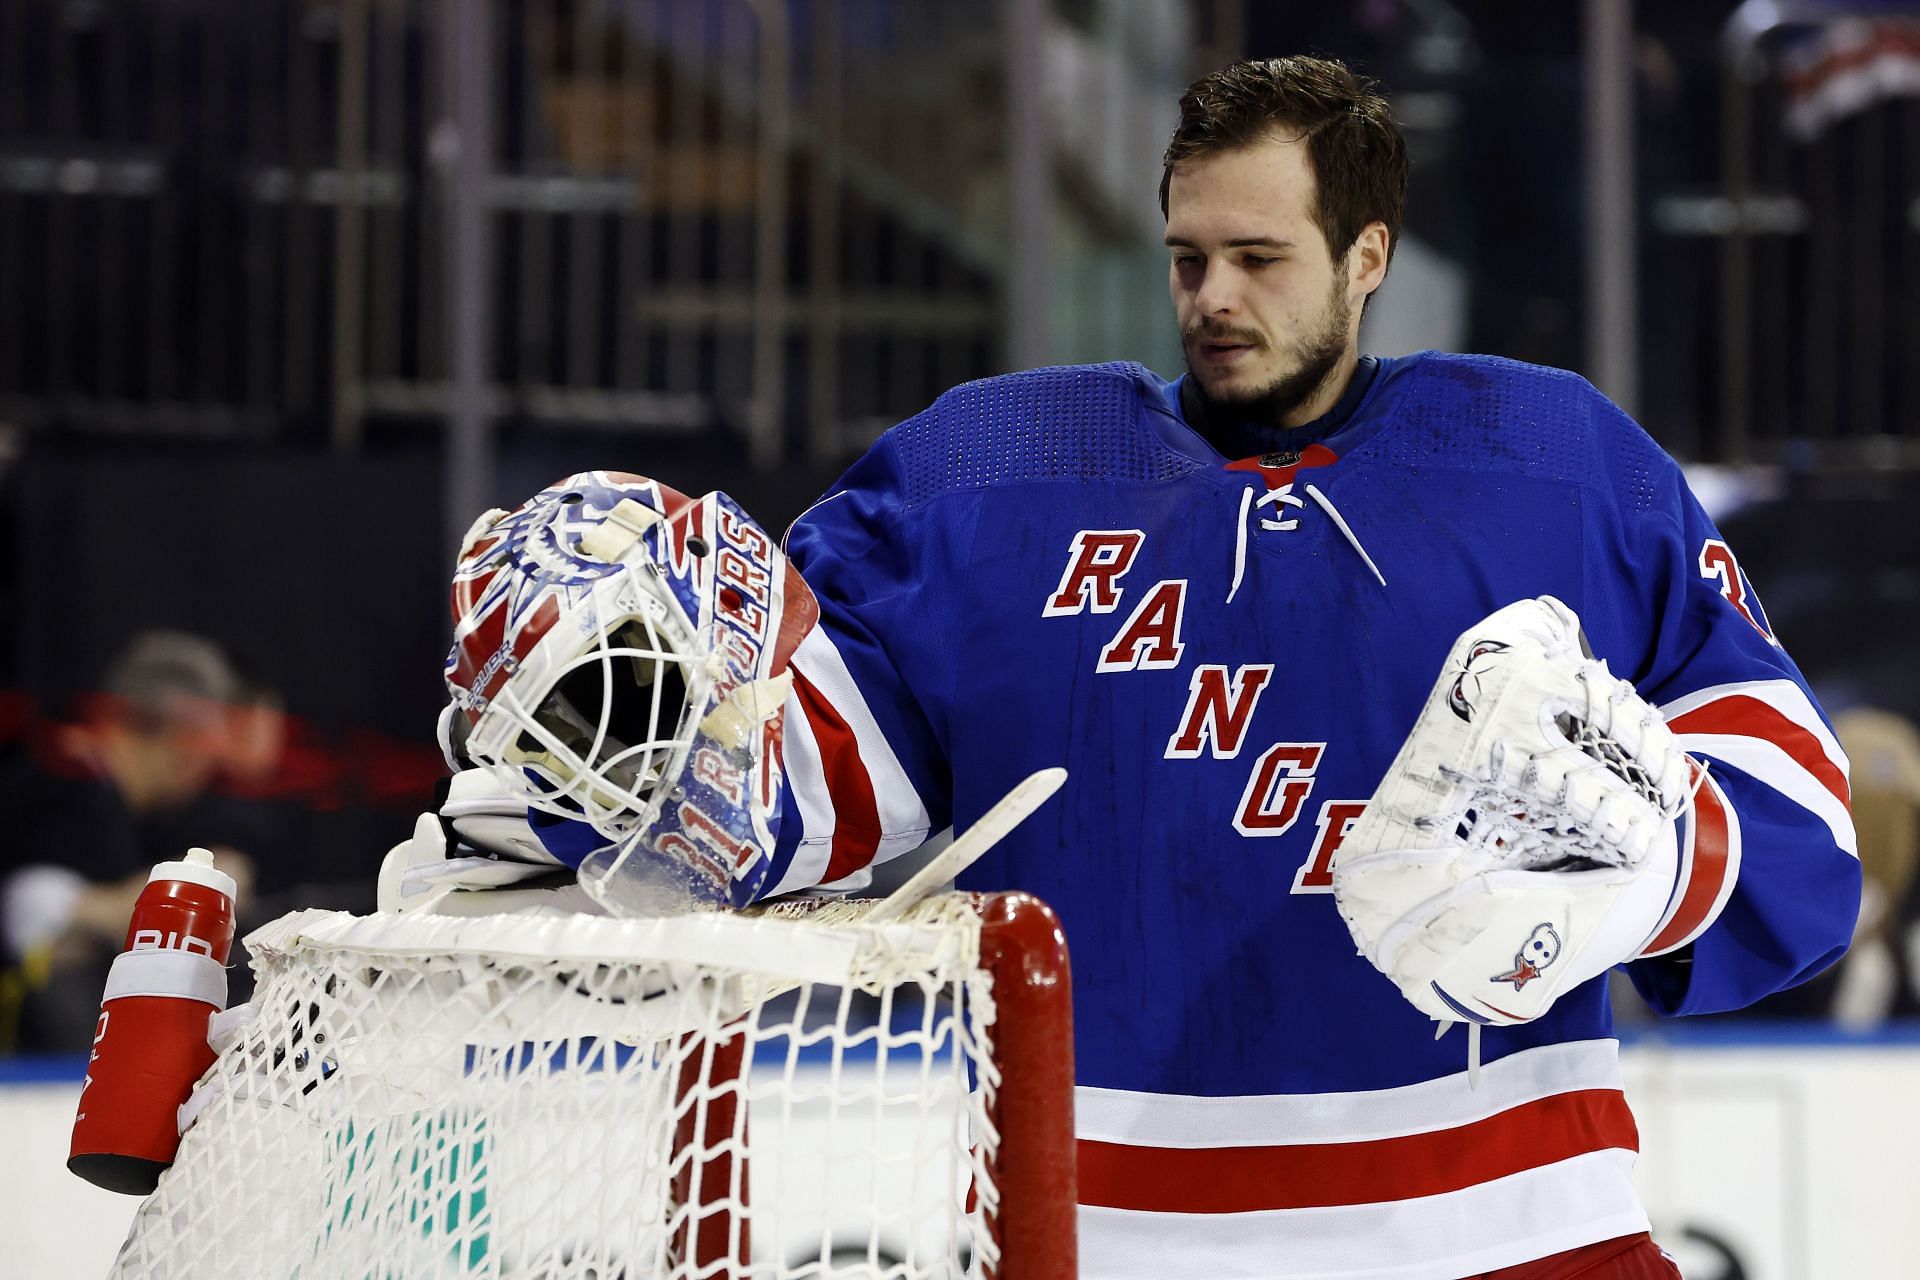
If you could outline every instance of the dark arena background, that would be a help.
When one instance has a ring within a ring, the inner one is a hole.
[[[1406,231],[1362,342],[1382,356],[1436,348],[1501,355],[1582,372],[1681,460],[1849,749],[1868,896],[1854,951],[1834,972],[1738,1016],[1656,1025],[1622,988],[1618,1013],[1642,1132],[1641,1193],[1690,1280],[1804,1280],[1920,1271],[1920,1222],[1907,1205],[1920,1139],[1920,379],[1920,4],[1790,0],[1325,0],[47,0],[0,2],[0,796],[0,873],[52,862],[104,886],[130,870],[125,851],[212,842],[246,857],[258,920],[305,903],[371,910],[378,861],[433,801],[451,558],[472,518],[582,467],[643,471],[692,494],[722,488],[781,530],[884,430],[959,382],[1034,365],[1124,359],[1178,373],[1155,186],[1181,88],[1234,58],[1320,51],[1379,78],[1391,94],[1415,162]],[[60,1168],[99,981],[45,982],[50,938],[28,894],[8,895],[0,1019],[0,1129],[16,1135],[0,1184],[8,1276],[101,1274],[131,1209]],[[199,766],[155,782],[166,803],[99,808],[87,745],[156,664],[190,667],[230,726]]]

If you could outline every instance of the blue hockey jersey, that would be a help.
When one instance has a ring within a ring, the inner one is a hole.
[[[1647,1228],[1629,1181],[1637,1134],[1623,1095],[1604,981],[1571,992],[1535,1024],[1487,1031],[1479,1087],[1468,1088],[1462,1037],[1442,1038],[1357,951],[1330,898],[1331,856],[1413,725],[1455,636],[1497,607],[1549,593],[1576,609],[1595,652],[1667,714],[1686,749],[1710,768],[1682,832],[1682,887],[1631,978],[1664,1014],[1730,1009],[1813,975],[1848,942],[1860,895],[1843,754],[1733,556],[1664,452],[1578,376],[1491,358],[1428,353],[1369,366],[1339,413],[1248,458],[1223,458],[1183,419],[1178,386],[1132,364],[1039,370],[961,386],[886,434],[790,532],[787,549],[821,602],[822,624],[799,649],[785,746],[790,782],[772,893],[847,882],[951,823],[962,830],[1025,774],[1055,764],[1071,771],[1065,791],[963,876],[962,887],[1030,890],[1060,912],[1074,956],[1082,1273],[1091,1280],[1247,1277],[1446,1277],[1478,1272]]]

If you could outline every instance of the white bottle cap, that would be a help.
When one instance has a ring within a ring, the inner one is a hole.
[[[195,848],[188,851],[183,860],[165,862],[155,865],[149,875],[149,883],[164,880],[186,881],[211,888],[225,895],[231,903],[236,897],[237,887],[232,877],[215,866],[213,852],[204,848]]]

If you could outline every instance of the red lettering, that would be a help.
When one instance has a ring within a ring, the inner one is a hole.
[[[1185,580],[1163,580],[1157,584],[1140,603],[1102,654],[1096,669],[1102,672],[1169,669],[1177,666],[1184,649],[1180,636],[1187,584]]]
[[[685,832],[729,858],[728,867],[744,866],[755,851],[750,841],[738,840],[704,813],[689,804],[682,804],[680,816]]]
[[[681,861],[691,868],[713,880],[726,881],[731,877],[729,871],[692,840],[678,832],[665,834],[658,841],[657,848],[662,855]]]
[[[722,591],[719,596],[719,607],[722,613],[731,615],[755,640],[763,636],[767,625],[767,616],[764,610],[737,591]]]
[[[1210,739],[1213,758],[1226,759],[1237,756],[1256,704],[1275,667],[1271,664],[1242,666],[1233,675],[1233,691],[1229,693],[1226,666],[1209,664],[1198,667],[1192,675],[1189,697],[1180,727],[1169,741],[1164,754],[1168,759],[1200,757],[1205,740]]]
[[[692,764],[695,779],[714,789],[736,805],[742,802],[744,787],[741,771],[731,766],[719,752],[704,748],[695,754]]]
[[[766,600],[770,577],[768,571],[752,562],[738,552],[724,547],[717,555],[717,577],[722,582],[732,584],[757,601]]]
[[[750,638],[730,628],[716,630],[714,640],[716,648],[724,652],[732,669],[739,679],[749,679],[760,656],[760,647]],[[678,715],[677,709],[662,708],[667,715]]]
[[[1331,800],[1323,804],[1316,819],[1318,832],[1310,855],[1297,873],[1291,891],[1295,893],[1331,892],[1333,860],[1344,839],[1363,812],[1366,801]]]
[[[1293,825],[1311,790],[1324,743],[1280,743],[1268,748],[1256,762],[1234,821],[1235,829],[1246,836],[1272,837],[1281,835]]]
[[[1071,545],[1069,563],[1055,591],[1043,609],[1043,617],[1077,614],[1089,609],[1095,613],[1111,613],[1117,609],[1122,593],[1117,581],[1129,570],[1144,539],[1144,532],[1136,530],[1109,530],[1105,531],[1082,531],[1076,534]]]
[[[743,548],[755,560],[765,562],[770,559],[771,544],[764,532],[750,522],[742,519],[724,507],[720,507],[718,523],[722,537]]]
[[[1734,554],[1724,540],[1710,539],[1704,543],[1698,559],[1698,569],[1704,579],[1718,579],[1720,593],[1746,621],[1771,643],[1775,643],[1774,637],[1749,603],[1745,581]]]

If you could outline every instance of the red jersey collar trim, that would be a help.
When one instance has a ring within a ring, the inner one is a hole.
[[[1252,455],[1225,464],[1225,470],[1257,474],[1264,482],[1268,490],[1280,489],[1293,482],[1297,473],[1302,470],[1330,465],[1338,460],[1339,455],[1322,443],[1310,443],[1303,451],[1283,451]]]

